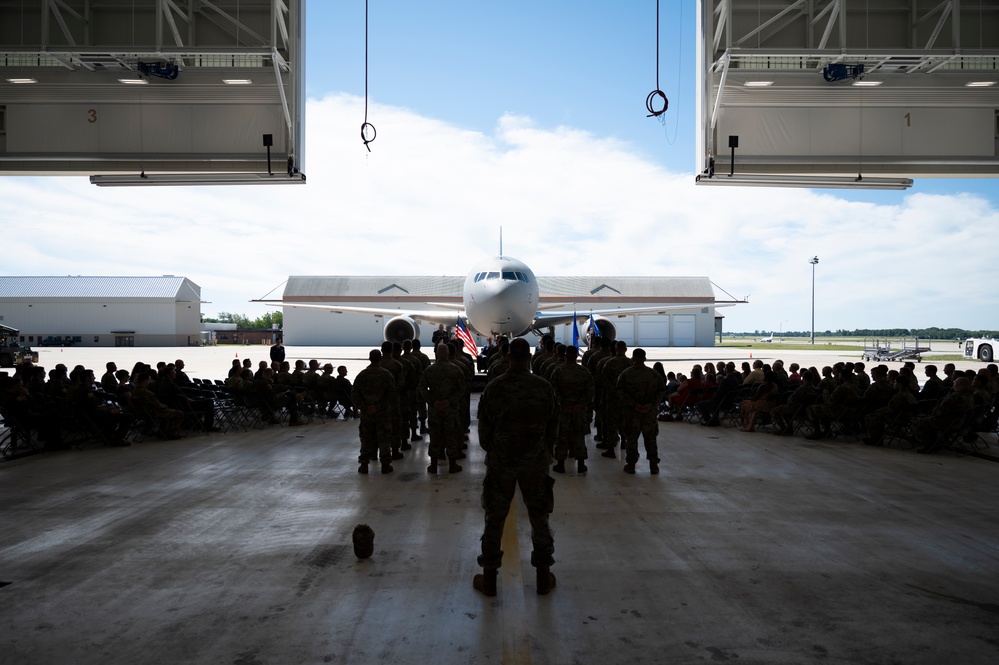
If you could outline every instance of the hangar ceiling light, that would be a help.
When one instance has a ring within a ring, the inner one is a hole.
[[[787,175],[741,175],[737,174],[732,176],[722,175],[709,176],[701,175],[696,176],[696,185],[729,186],[772,187],[855,189],[902,190],[910,188],[913,183],[912,179],[906,178],[866,177],[807,176]]]

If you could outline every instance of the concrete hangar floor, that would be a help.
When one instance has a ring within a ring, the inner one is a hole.
[[[426,472],[426,443],[416,444],[390,475],[356,473],[356,422],[339,421],[133,444],[129,449],[96,447],[29,457],[0,464],[0,663],[229,663],[245,665],[308,663],[808,663],[999,663],[999,530],[995,516],[998,466],[985,459],[876,448],[842,440],[814,442],[679,423],[662,424],[663,474],[650,477],[643,459],[636,477],[621,473],[622,461],[601,458],[590,443],[589,474],[557,476],[555,514],[557,589],[538,597],[529,563],[530,529],[519,497],[507,526],[498,597],[485,598],[471,588],[483,517],[478,501],[484,465],[474,426],[463,473],[430,477]],[[369,523],[376,533],[374,557],[358,561],[351,548],[351,531],[357,523]]]

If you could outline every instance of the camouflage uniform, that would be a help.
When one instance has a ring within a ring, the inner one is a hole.
[[[417,357],[410,352],[405,352],[398,359],[406,368],[406,380],[400,399],[403,427],[402,438],[405,439],[411,432],[415,437],[418,431],[417,388],[423,369]]]
[[[589,432],[590,417],[593,405],[594,381],[589,372],[579,364],[567,361],[552,374],[551,383],[559,402],[559,434],[555,445],[554,456],[557,461],[563,461],[570,455],[578,461],[587,459],[587,451],[584,438]]]
[[[359,461],[366,464],[380,455],[384,465],[389,463],[393,444],[394,406],[398,402],[396,381],[391,372],[377,365],[372,364],[357,374],[352,386],[351,400],[361,412],[359,434],[361,447]],[[370,414],[366,411],[373,405],[376,413]]]
[[[809,405],[813,402],[818,392],[815,386],[810,383],[803,383],[789,395],[785,403],[774,407],[770,412],[773,422],[779,433],[788,433],[792,424],[791,420],[800,409]]]
[[[462,370],[465,374],[466,384],[465,390],[461,405],[459,409],[459,422],[463,433],[470,428],[471,419],[470,412],[470,391],[473,378],[475,374],[475,368],[474,364],[468,355],[459,346],[458,351],[451,354],[450,361]]]
[[[598,389],[601,393],[602,438],[607,450],[612,451],[618,442],[621,423],[621,402],[617,387],[617,381],[622,372],[631,366],[632,362],[627,356],[614,356],[606,359],[598,368],[599,374],[597,380]]]
[[[834,419],[841,422],[848,421],[856,416],[856,411],[852,405],[860,396],[857,386],[851,381],[844,381],[832,393],[828,395],[824,403],[809,406],[806,411],[808,419],[811,423],[813,428],[812,437],[827,435]]]
[[[506,372],[509,366],[509,355],[504,355],[496,354],[495,359],[490,362],[487,373],[487,384],[499,376]]]
[[[933,410],[930,416],[918,420],[913,423],[912,430],[913,435],[917,442],[925,446],[920,452],[934,452],[940,447],[939,436],[961,427],[975,404],[971,394],[952,390]]]
[[[456,459],[461,451],[462,434],[459,413],[467,389],[465,375],[461,368],[449,360],[436,362],[428,367],[421,375],[418,384],[418,392],[420,399],[427,403],[430,429],[430,443],[428,447],[429,456],[434,459],[444,458],[446,452],[449,459]],[[449,401],[446,408],[437,408],[434,403],[445,400]]]
[[[499,569],[502,559],[501,540],[505,521],[518,485],[527,509],[532,529],[533,552],[530,559],[533,566],[543,568],[553,565],[554,542],[547,518],[554,508],[553,479],[548,473],[558,429],[556,398],[549,383],[521,368],[512,368],[487,385],[479,401],[478,414],[479,441],[486,454],[486,475],[483,483],[482,504],[485,514],[485,525],[478,564],[486,569]]]
[[[871,443],[879,445],[885,433],[886,424],[894,421],[903,413],[912,406],[919,403],[909,390],[900,390],[892,397],[885,406],[876,410],[865,417],[865,426]]]
[[[396,390],[390,407],[392,416],[392,443],[391,445],[392,451],[397,453],[400,450],[402,442],[402,420],[400,406],[400,397],[406,381],[406,369],[399,361],[383,353],[383,357],[381,363],[381,367],[391,373],[394,379]]]
[[[622,447],[626,453],[626,464],[633,465],[639,460],[638,437],[642,435],[647,458],[650,462],[658,463],[659,459],[657,442],[658,426],[658,406],[665,392],[665,383],[660,375],[653,369],[641,364],[634,364],[620,373],[616,385],[621,417],[620,424],[622,439]]]

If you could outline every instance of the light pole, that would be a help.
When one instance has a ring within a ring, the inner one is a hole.
[[[815,266],[819,261],[818,256],[813,256],[809,261],[812,266],[812,302],[811,331],[810,344],[814,345],[814,333],[815,325],[814,321],[815,307]]]

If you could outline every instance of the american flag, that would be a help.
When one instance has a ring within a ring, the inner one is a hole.
[[[473,357],[477,357],[478,353],[477,347],[474,340],[463,321],[458,317],[456,326],[455,337],[463,342],[464,347]]]

